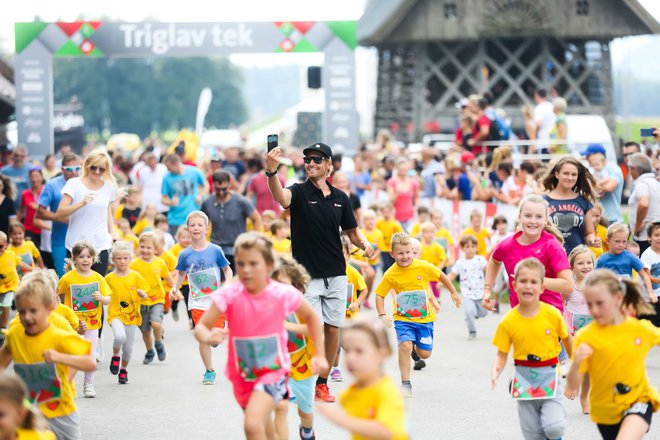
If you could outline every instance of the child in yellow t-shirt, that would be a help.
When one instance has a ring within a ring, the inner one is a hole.
[[[9,234],[11,242],[9,249],[15,253],[25,264],[31,268],[37,267],[44,268],[44,264],[40,253],[33,241],[25,240],[25,227],[20,223],[11,223],[9,227]],[[19,265],[18,270],[19,278],[29,271],[24,270]]]
[[[133,233],[138,236],[143,232],[151,231],[155,229],[155,220],[158,213],[158,208],[155,204],[151,203],[146,206],[144,211],[141,213],[139,218],[135,225],[132,228]]]
[[[12,250],[8,248],[7,236],[4,232],[0,231],[0,329],[6,328],[9,321],[10,312],[10,308],[14,298],[14,294],[19,284],[19,280],[18,269],[22,268],[27,271],[31,270],[31,267],[22,262],[21,258],[16,255]],[[0,339],[4,337],[0,332]]]
[[[435,225],[431,222],[426,222],[422,224],[420,229],[422,234],[421,247],[421,259],[443,270],[448,262],[448,258],[444,248],[434,240],[436,231]],[[430,281],[430,288],[436,298],[440,299],[440,291],[438,288],[437,281]]]
[[[382,267],[383,273],[394,264],[394,260],[390,254],[390,244],[392,236],[396,233],[403,232],[403,228],[399,222],[395,220],[393,207],[391,203],[386,203],[381,209],[382,218],[378,219],[375,226],[383,233],[383,239],[380,245]]]
[[[377,271],[379,265],[381,250],[387,245],[384,242],[384,235],[382,231],[376,227],[376,222],[377,216],[374,210],[370,209],[366,209],[362,215],[363,227],[361,229],[366,239],[375,251],[374,255],[371,259],[367,259],[361,255],[358,255],[357,258],[366,261],[371,265],[373,269]],[[369,290],[371,290],[371,286],[369,286]]]
[[[314,354],[313,344],[309,336],[307,326],[302,318],[295,313],[291,313],[286,319],[285,326],[288,332],[288,348],[291,358],[291,364],[289,385],[295,397],[290,400],[298,406],[298,413],[301,422],[300,426],[301,434],[308,438],[314,438],[313,421],[315,379],[311,364],[311,360]],[[272,275],[273,279],[282,283],[291,285],[303,293],[311,279],[304,267],[295,261],[290,255],[278,255],[278,267]],[[278,405],[276,409],[275,421],[278,438],[289,438],[287,418],[288,406],[287,401],[283,400]]]
[[[420,359],[426,359],[432,354],[433,344],[435,311],[441,309],[435,297],[429,293],[429,281],[441,281],[450,292],[452,300],[456,306],[460,308],[461,300],[452,284],[447,277],[438,267],[419,259],[413,259],[411,239],[404,233],[393,234],[391,245],[392,249],[391,253],[395,263],[383,276],[376,290],[376,304],[378,315],[388,328],[394,323],[399,346],[398,354],[403,393],[408,396],[412,396],[412,388],[410,380],[410,360],[414,348]],[[393,306],[394,320],[386,314],[384,301],[392,289],[394,291]]]
[[[117,220],[117,227],[121,239],[130,243],[133,247],[134,253],[138,248],[139,239],[133,232],[130,226],[129,220],[125,218],[120,218],[122,219]]]
[[[264,210],[261,215],[262,223],[262,233],[268,237],[272,238],[271,228],[272,224],[277,218],[277,216],[275,212],[271,210]]]
[[[452,253],[454,244],[454,240],[449,230],[445,227],[444,222],[444,215],[440,209],[435,209],[431,211],[431,221],[436,227],[436,232],[435,239],[446,251],[448,255],[449,260],[447,266],[453,265],[453,257]]]
[[[133,257],[133,251],[130,244],[125,241],[118,241],[113,244],[111,255],[115,270],[105,277],[112,292],[108,308],[107,321],[111,326],[114,335],[113,348],[113,355],[109,366],[111,374],[118,375],[118,383],[123,384],[128,383],[127,367],[131,357],[136,333],[142,322],[140,310],[142,300],[147,298],[147,293],[150,287],[144,278],[136,271],[129,269],[129,265]]]
[[[544,289],[545,266],[534,257],[523,260],[516,265],[513,285],[520,303],[508,312],[500,322],[491,343],[499,349],[492,370],[491,385],[493,390],[507,361],[508,354],[512,345],[515,373],[510,392],[513,398],[517,399],[519,419],[523,433],[534,433],[535,437],[543,437],[557,439],[564,436],[566,425],[566,414],[564,409],[558,356],[561,351],[560,338],[570,354],[570,342],[568,329],[560,312],[553,306],[540,302],[540,296]],[[535,393],[528,393],[531,388]]]
[[[595,202],[591,210],[592,216],[591,216],[595,229],[597,237],[601,239],[601,247],[598,248],[592,247],[589,248],[594,254],[597,259],[599,257],[610,249],[607,243],[607,227],[601,224],[602,220],[603,207],[599,202]]]
[[[284,221],[278,219],[273,221],[270,227],[271,237],[273,245],[273,249],[277,252],[281,254],[291,254],[291,241],[289,238],[290,234],[289,225]]]
[[[425,206],[419,206],[417,209],[417,222],[413,226],[410,233],[411,237],[419,239],[421,238],[421,230],[420,228],[422,224],[430,220],[430,210]]]
[[[4,373],[0,375],[0,413],[5,415],[0,431],[1,438],[9,438],[17,440],[56,440],[55,434],[49,430],[42,430],[40,426],[41,416],[25,404],[29,397],[29,393],[25,384],[21,379],[14,375]]]
[[[383,373],[385,361],[392,353],[387,334],[381,323],[361,317],[350,322],[343,330],[343,346],[346,353],[347,367],[355,378],[355,382],[342,392],[340,399],[341,409],[330,405],[317,405],[318,411],[336,425],[352,432],[352,439],[357,440],[380,436],[384,428],[392,440],[405,440],[409,438],[406,431],[405,414],[405,407],[401,394],[390,378]],[[353,427],[358,425],[362,427],[359,434],[355,432]]]
[[[477,238],[478,245],[477,246],[477,255],[488,258],[488,246],[490,238],[490,231],[482,225],[483,221],[483,214],[477,208],[470,213],[470,222],[471,226],[463,230],[461,237],[468,235],[472,235]]]
[[[140,327],[147,352],[144,359],[143,364],[151,364],[157,352],[159,361],[164,361],[166,357],[166,351],[162,339],[165,296],[166,295],[164,282],[171,286],[175,285],[164,261],[155,255],[158,248],[158,237],[152,232],[147,232],[142,234],[139,241],[138,256],[130,264],[130,269],[139,273],[146,281],[149,286],[147,293],[147,298],[141,300],[140,313],[142,320]]]
[[[368,295],[367,283],[361,273],[350,263],[351,257],[351,248],[352,244],[346,235],[342,235],[341,240],[344,257],[346,261],[347,290],[346,303],[346,320],[352,319],[358,315],[360,310],[360,306],[364,303]],[[330,373],[330,380],[334,382],[339,382],[343,381],[341,371],[339,366],[341,347],[339,347],[337,353],[333,366]]]
[[[71,250],[72,258],[68,260],[65,268],[67,272],[61,278],[58,287],[58,294],[62,297],[65,305],[73,309],[79,319],[85,321],[86,329],[84,336],[91,344],[94,353],[99,341],[98,329],[102,327],[102,306],[109,303],[111,292],[103,276],[91,269],[92,265],[96,259],[97,254],[92,244],[86,241],[80,241],[75,243]],[[85,372],[83,392],[85,397],[90,398],[97,397],[93,384],[94,378],[94,372]]]
[[[156,255],[164,261],[171,276],[174,280],[176,272],[175,268],[177,263],[177,259],[171,251],[172,250],[164,250],[164,235],[162,231],[158,230],[154,230],[153,232],[156,236],[157,240],[157,244]],[[178,309],[179,300],[177,299],[172,300],[170,296],[166,292],[164,307],[164,314],[167,314],[172,309],[172,316],[174,321],[178,322],[179,318]],[[174,286],[168,285],[166,290],[168,290]]]
[[[91,355],[92,344],[70,330],[63,330],[49,323],[49,316],[55,307],[52,286],[46,275],[40,273],[30,278],[30,282],[21,284],[16,292],[15,305],[22,325],[13,326],[8,330],[5,344],[0,350],[0,365],[7,365],[13,360],[15,373],[24,379],[29,390],[31,403],[38,404],[39,410],[48,421],[52,428],[61,433],[62,438],[81,438],[79,419],[75,402],[75,392],[71,378],[75,372],[71,369],[93,372],[97,366]]]
[[[571,367],[567,377],[566,396],[574,400],[587,373],[590,385],[589,399],[591,420],[596,423],[603,438],[641,438],[649,429],[652,413],[660,409],[660,396],[657,389],[650,384],[645,365],[649,351],[655,346],[660,345],[660,330],[649,321],[626,316],[623,306],[632,310],[638,315],[654,313],[653,305],[646,303],[636,283],[629,280],[620,281],[610,270],[595,270],[588,275],[583,283],[583,294],[586,302],[598,308],[593,311],[593,321],[576,333]]]

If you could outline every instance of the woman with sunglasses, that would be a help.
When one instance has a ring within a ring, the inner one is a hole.
[[[82,168],[82,176],[69,179],[62,189],[62,199],[56,214],[57,221],[69,221],[65,242],[66,250],[70,252],[74,244],[79,241],[84,240],[91,242],[98,254],[98,261],[92,266],[92,270],[104,276],[107,272],[109,257],[109,251],[114,240],[118,239],[114,224],[112,204],[117,199],[117,191],[116,182],[111,172],[112,164],[111,160],[107,153],[101,150],[94,150],[85,158]]]

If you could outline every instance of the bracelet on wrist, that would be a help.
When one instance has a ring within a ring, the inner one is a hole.
[[[386,315],[384,312],[383,314],[379,314],[378,317],[386,316]]]

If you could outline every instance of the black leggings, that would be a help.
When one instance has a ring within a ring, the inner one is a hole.
[[[184,298],[187,313],[190,320],[192,320],[192,315],[190,310],[188,307],[189,296],[190,286],[187,284],[181,286],[180,290]]]

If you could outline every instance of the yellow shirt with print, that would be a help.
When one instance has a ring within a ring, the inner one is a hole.
[[[273,249],[277,252],[283,254],[291,254],[291,240],[287,238],[279,239],[273,238],[272,241],[273,245]]]
[[[145,279],[136,271],[130,270],[126,276],[120,277],[115,271],[105,276],[106,280],[112,292],[108,309],[107,322],[111,324],[114,319],[118,319],[125,325],[140,325],[142,321],[140,311],[141,299],[138,294],[137,289],[143,290],[145,293],[149,291],[149,285]]]
[[[288,331],[288,349],[290,354],[291,362],[290,376],[292,380],[298,381],[307,379],[314,376],[311,365],[311,360],[314,353],[313,344],[310,338],[300,333],[296,333]],[[299,324],[305,324],[305,321],[296,314],[292,313],[287,317],[287,321]]]
[[[366,239],[370,244],[374,250],[378,249],[382,251],[384,247],[385,248],[389,246],[384,242],[384,235],[382,231],[377,228],[372,229],[374,230],[368,231],[365,229],[361,229]],[[379,264],[380,256],[370,259],[363,256],[363,252],[359,252],[355,257],[359,260],[366,261],[373,266]]]
[[[467,227],[469,228],[464,229],[461,235],[461,237],[468,235],[473,235],[477,240],[477,255],[484,256],[482,257],[487,258],[488,254],[488,250],[487,249],[490,238],[490,233],[487,229],[483,227],[477,232],[471,227]]]
[[[43,352],[52,349],[64,354],[77,355],[91,355],[91,343],[73,332],[59,329],[52,325],[38,335],[32,336],[27,335],[22,325],[16,326],[9,328],[6,339],[5,344],[13,359],[15,366],[15,370],[20,377],[18,366],[32,377],[49,380],[48,384],[39,384],[23,378],[31,391],[37,387],[39,391],[37,401],[42,401],[38,406],[41,413],[48,418],[53,418],[65,416],[76,411],[74,388],[72,382],[68,380],[69,367],[59,364],[55,364],[55,377],[50,377],[51,372],[49,368],[50,364],[46,363],[43,357]],[[53,398],[48,396],[61,393],[60,398]]]
[[[591,419],[597,424],[616,424],[620,422],[623,414],[634,402],[650,403],[656,412],[660,407],[660,398],[657,389],[650,385],[645,365],[648,352],[656,345],[660,345],[660,328],[656,328],[648,321],[627,317],[622,324],[602,326],[593,321],[577,332],[574,341],[574,348],[585,342],[593,349],[593,354],[580,364],[580,372],[589,374],[591,387],[589,394]],[[630,391],[624,395],[615,392],[616,383],[630,387]]]
[[[18,429],[16,432],[16,440],[56,440],[56,436],[52,431],[46,430],[47,431],[36,430]]]
[[[391,239],[394,234],[398,232],[404,232],[404,231],[400,223],[394,219],[388,220],[383,219],[385,218],[380,218],[376,223],[376,228],[380,230],[383,234],[383,239],[380,250],[383,252],[389,252],[391,244]]]
[[[36,267],[36,262],[41,256],[41,255],[35,244],[29,240],[24,240],[22,244],[19,246],[10,245],[8,249],[12,251],[27,265],[32,267]],[[17,268],[18,275],[22,277],[24,274],[20,268]]]
[[[360,387],[355,384],[351,385],[341,393],[339,400],[342,407],[348,415],[367,420],[375,420],[387,428],[393,440],[405,440],[409,438],[406,431],[405,412],[405,405],[400,391],[388,376],[383,376],[379,381],[372,385],[365,387]],[[366,440],[367,438],[353,433],[352,440]]]
[[[165,299],[165,292],[163,280],[167,278],[169,274],[166,264],[161,258],[155,257],[149,263],[138,257],[131,262],[129,268],[139,273],[145,279],[150,288],[146,291],[148,297],[140,302],[143,305],[150,306],[155,304],[164,303]]]
[[[443,267],[447,260],[448,260],[447,255],[444,249],[441,245],[434,241],[431,244],[421,243],[421,252],[420,259],[421,259],[435,266]]]
[[[567,337],[568,329],[560,312],[554,307],[544,303],[540,303],[540,309],[534,317],[528,318],[521,315],[517,306],[507,312],[500,322],[491,343],[501,352],[508,353],[512,344],[514,349],[513,360],[527,360],[528,355],[535,355],[543,361],[557,357],[561,351],[559,340]]]
[[[426,323],[436,321],[436,316],[430,300],[429,281],[439,281],[442,272],[438,267],[420,259],[414,259],[408,267],[402,267],[395,263],[384,274],[381,281],[376,289],[376,294],[384,298],[393,289],[395,293],[393,301],[394,320],[418,323]]]
[[[18,266],[21,262],[21,258],[11,250],[5,250],[0,257],[0,295],[9,292],[15,292],[18,287],[19,283]]]
[[[366,283],[360,272],[348,263],[346,267],[347,283],[347,289],[346,312],[345,318],[349,319],[355,316],[359,313],[359,309],[352,313],[349,308],[350,304],[356,301],[358,297],[358,293],[366,289],[367,287]]]
[[[92,299],[91,296],[96,286],[89,286],[97,282],[99,292],[104,296],[110,296],[111,292],[103,276],[93,271],[90,276],[81,276],[75,269],[64,274],[60,280],[58,287],[58,294],[63,297],[63,303],[74,311],[79,319],[86,322],[88,330],[99,329],[102,325],[102,304],[98,301]],[[73,296],[74,294],[77,298],[74,302]]]

